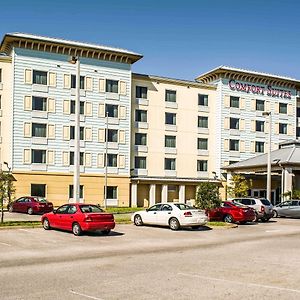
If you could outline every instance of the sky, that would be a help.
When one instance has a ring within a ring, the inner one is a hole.
[[[5,33],[20,32],[92,43],[128,49],[143,55],[142,59],[133,65],[132,72],[192,80],[199,75],[219,66],[223,65],[292,77],[300,80],[300,2],[296,0],[238,0],[181,0],[72,0],[12,0],[8,1],[0,0],[0,36],[3,37]]]

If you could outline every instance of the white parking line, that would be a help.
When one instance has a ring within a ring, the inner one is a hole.
[[[104,299],[95,297],[80,293],[76,292],[72,290],[68,291],[73,294],[88,298],[89,299],[99,300],[103,300]]]
[[[265,232],[269,233],[270,232],[279,232],[283,230],[275,229],[273,230],[266,230]]]
[[[11,247],[13,245],[5,243],[4,242],[0,242],[1,245],[7,246]]]
[[[178,275],[189,277],[197,278],[207,280],[214,281],[225,282],[235,284],[237,284],[249,286],[262,288],[273,289],[289,292],[298,293],[300,294],[300,290],[285,288],[274,286],[264,285],[252,283],[243,282],[230,280],[217,278],[211,277],[202,276],[194,274],[182,273],[178,273]]]
[[[21,228],[17,230],[27,232],[31,233],[31,231]]]

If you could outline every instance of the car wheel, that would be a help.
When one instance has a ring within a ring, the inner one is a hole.
[[[254,218],[253,222],[258,222],[258,215],[256,211],[255,214],[255,220]]]
[[[273,216],[274,218],[278,218],[278,213],[275,209],[273,212]]]
[[[137,214],[136,216],[135,214],[134,220],[134,224],[137,226],[142,226],[143,224],[143,222],[141,216]]]
[[[180,224],[178,220],[177,219],[173,217],[173,219],[172,217],[169,221],[169,226],[171,230],[178,230],[180,228]]]
[[[82,234],[82,230],[79,224],[78,223],[74,223],[72,227],[72,231],[75,236],[80,236]]]
[[[46,231],[47,230],[51,229],[49,220],[46,218],[43,220],[43,227]]]
[[[202,226],[198,225],[194,225],[196,226],[191,226],[193,230],[194,228],[195,230],[200,228]]]
[[[233,217],[229,214],[227,214],[226,216],[225,214],[224,221],[224,222],[229,223],[233,223],[234,221]]]
[[[109,229],[101,231],[102,234],[107,235],[112,231]]]
[[[30,207],[29,209],[28,207],[27,213],[30,215],[34,214],[33,213],[33,209]]]
[[[11,212],[13,212],[13,206],[11,205],[8,206],[8,211]]]

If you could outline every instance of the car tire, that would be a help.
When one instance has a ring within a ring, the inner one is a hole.
[[[82,230],[79,224],[77,223],[73,223],[72,227],[72,231],[75,236],[80,236],[82,234]]]
[[[255,220],[254,218],[253,222],[258,222],[259,218],[258,220],[258,215],[256,211],[255,214]]]
[[[278,217],[278,213],[275,209],[273,212],[273,216],[274,218],[278,218],[279,216]]]
[[[196,230],[200,228],[202,226],[198,225],[194,225],[196,226],[192,226],[191,225],[192,229]]]
[[[234,219],[233,219],[232,215],[228,214],[224,216],[224,222],[229,223],[234,223]]]
[[[108,234],[112,231],[109,229],[105,229],[107,230],[103,230],[100,232],[104,235],[110,235]]]
[[[30,215],[34,214],[33,213],[33,209],[30,207],[29,209],[28,207],[27,213]]]
[[[49,220],[46,218],[44,218],[43,221],[43,228],[46,230],[50,230],[51,228]]]
[[[137,226],[142,226],[143,224],[143,222],[141,217],[138,213],[136,216],[135,214],[134,220],[134,224]]]
[[[8,211],[11,212],[13,212],[13,206],[11,205],[8,206]]]
[[[178,218],[174,218],[174,217],[169,220],[169,225],[170,229],[175,231],[180,229],[180,224],[178,220],[176,219]]]

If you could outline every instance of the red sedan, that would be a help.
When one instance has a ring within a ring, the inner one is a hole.
[[[222,202],[221,206],[215,209],[210,210],[209,212],[209,216],[210,220],[222,221],[231,223],[238,222],[242,224],[244,224],[247,222],[252,222],[254,221],[256,217],[255,215],[255,211],[251,208],[242,204],[225,201],[226,202]]]
[[[45,198],[32,196],[27,196],[29,197],[22,197],[9,204],[8,207],[9,212],[18,212],[27,213],[31,215],[34,214],[42,214],[53,211],[53,205],[52,203],[47,201]]]
[[[104,234],[109,234],[111,230],[115,227],[115,223],[113,214],[109,213],[105,213],[100,207],[96,205],[74,203],[76,204],[66,204],[61,206],[56,210],[50,213],[44,214],[41,219],[44,229],[47,230],[54,228],[70,231],[76,236],[81,235],[83,231],[93,231],[100,230]]]

